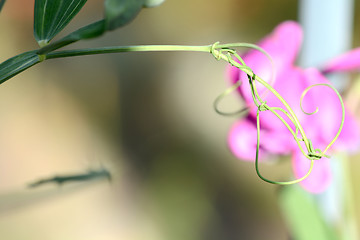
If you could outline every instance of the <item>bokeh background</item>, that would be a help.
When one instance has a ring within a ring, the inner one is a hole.
[[[225,72],[227,65],[223,62],[217,62],[210,54],[202,53],[127,53],[49,60],[26,71],[0,86],[0,238],[9,240],[26,239],[89,239],[179,240],[220,239],[288,239],[289,235],[281,210],[277,203],[277,187],[263,182],[257,177],[252,163],[242,162],[231,155],[226,143],[228,129],[237,117],[228,118],[216,114],[212,106],[214,100],[228,85]],[[220,2],[210,2],[206,0],[191,0],[173,1],[167,0],[160,7],[143,10],[132,23],[123,28],[97,39],[76,43],[71,48],[95,47],[116,45],[161,44],[207,45],[216,42],[256,42],[284,20],[298,20],[298,1],[269,0],[224,0]],[[19,53],[37,48],[32,32],[34,0],[8,0],[0,15],[0,60],[3,61]],[[27,189],[26,185],[36,180],[63,174],[81,173],[100,168],[107,168],[113,175],[113,180],[60,186],[49,185],[35,189]],[[103,17],[102,0],[89,0],[75,19],[58,37]],[[279,179],[288,179],[291,174],[289,159],[283,158],[281,163],[261,166],[266,175]],[[354,38],[353,46],[360,46],[360,2],[355,0]],[[235,110],[242,107],[240,99],[230,96],[219,106],[226,110]],[[359,156],[354,156],[351,165],[353,182],[358,182]],[[358,92],[347,90],[353,111],[357,112]],[[360,191],[355,189],[355,203]]]

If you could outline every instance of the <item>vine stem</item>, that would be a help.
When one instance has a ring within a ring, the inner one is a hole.
[[[202,52],[206,52],[210,53],[212,45],[200,46],[194,46],[172,45],[139,45],[137,46],[115,46],[109,47],[93,48],[85,49],[71,50],[57,51],[46,54],[46,59],[51,59],[69,57],[89,55],[104,54],[112,53],[133,52],[143,52],[166,51],[181,51]]]
[[[172,45],[147,45],[125,46],[114,46],[108,47],[94,48],[70,50],[56,51],[48,53],[45,55],[40,55],[45,57],[45,59],[52,59],[69,57],[89,55],[104,54],[112,53],[135,52],[144,52],[177,51],[206,52],[214,55],[218,60],[222,59],[234,66],[238,67],[242,71],[246,74],[251,76],[253,74],[252,70],[245,65],[245,64],[240,57],[241,64],[221,52],[221,49],[231,49],[235,47],[243,47],[250,48],[258,50],[262,52],[268,56],[268,54],[261,48],[256,45],[248,43],[239,43],[221,44],[215,43],[215,44],[200,46]],[[305,145],[308,151],[311,150],[309,141],[298,119],[295,114],[291,108],[288,104],[274,88],[264,80],[257,76],[255,76],[255,80],[256,80],[276,96],[283,104],[293,119],[296,126],[298,126],[301,135],[303,139]]]
[[[271,58],[267,52],[261,48],[253,44],[245,43],[241,43],[219,44],[218,42],[210,45],[200,46],[172,45],[147,45],[125,46],[121,46],[94,48],[72,50],[58,51],[52,52],[45,54],[38,54],[43,60],[78,56],[113,53],[134,52],[146,52],[177,51],[206,52],[211,54],[218,60],[223,60],[236,67],[249,76],[254,103],[258,107],[257,118],[257,145],[255,166],[258,176],[265,181],[270,183],[284,185],[297,183],[308,177],[312,170],[315,159],[318,159],[325,155],[325,153],[338,137],[342,128],[344,117],[344,107],[340,95],[333,87],[329,86],[331,88],[337,93],[343,108],[343,118],[339,131],[335,137],[326,148],[324,152],[318,149],[313,149],[311,142],[306,136],[305,132],[296,115],[284,98],[271,86],[271,81],[268,83],[255,74],[250,67],[248,67],[241,57],[236,52],[233,48],[238,47],[243,47],[255,49],[261,52],[269,58],[271,63],[273,64]],[[260,130],[259,111],[263,111],[265,110],[269,110],[279,118],[289,130],[294,137],[300,149],[304,156],[311,160],[310,167],[306,175],[296,180],[285,182],[279,182],[270,180],[263,177],[260,173],[258,167],[258,162],[260,135]],[[256,86],[253,80],[257,81],[278,98],[287,110],[288,112],[279,108],[272,108],[266,105],[266,101],[263,101],[256,90]],[[296,129],[295,133],[287,122],[275,111],[280,110],[287,115],[287,116],[294,125]],[[305,153],[299,142],[299,140],[303,142],[308,152],[309,153]],[[307,88],[301,98],[302,99],[306,93],[312,86]],[[301,139],[296,135],[301,134]],[[238,61],[237,61],[231,56],[233,55]],[[313,155],[317,153],[321,153],[318,155]],[[272,80],[274,80],[274,71],[273,76]],[[327,85],[325,84],[316,84],[319,85]]]
[[[214,44],[209,45],[201,46],[168,45],[149,45],[127,46],[118,46],[95,48],[83,49],[71,50],[57,51],[46,54],[45,57],[47,59],[52,59],[69,57],[89,55],[104,54],[111,53],[134,52],[143,52],[166,51],[182,51],[203,52],[212,53]],[[294,119],[295,123],[299,126],[299,130],[304,139],[305,145],[308,146],[309,144],[306,137],[305,133],[298,120],[295,114],[288,104],[280,95],[276,90],[271,87],[267,82],[260,78],[261,77],[256,76],[255,79],[261,84],[274,94],[284,105]],[[261,48],[253,44],[245,43],[232,43],[230,44],[218,44],[215,48],[226,49],[232,47],[246,47],[264,51]],[[249,75],[254,75],[250,68],[245,68],[240,64],[233,60],[229,61],[229,57],[223,54],[217,50],[215,50],[220,58],[239,68],[244,72]]]

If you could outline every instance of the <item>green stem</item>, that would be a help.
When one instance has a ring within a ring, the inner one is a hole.
[[[61,47],[69,44],[80,39],[93,37],[103,33],[102,29],[103,22],[100,21],[79,30],[69,35],[56,43],[51,44],[32,53],[31,58],[39,56],[39,61],[51,59],[89,55],[130,52],[149,52],[174,51],[203,52],[210,53],[218,60],[222,59],[236,67],[249,76],[251,90],[254,103],[258,108],[257,117],[257,129],[258,133],[257,141],[256,164],[256,170],[260,178],[268,182],[276,184],[291,184],[299,182],[303,180],[309,175],[312,170],[314,161],[324,156],[327,157],[325,153],[335,141],[339,135],[344,121],[345,113],[344,106],[342,102],[340,94],[334,88],[330,86],[337,94],[340,100],[343,110],[342,122],[338,132],[335,137],[325,149],[322,153],[321,150],[313,148],[310,140],[306,137],[305,132],[293,110],[280,94],[271,86],[272,82],[275,78],[275,72],[272,73],[272,78],[269,83],[265,81],[258,76],[254,74],[251,68],[247,66],[243,59],[239,56],[233,48],[238,47],[243,47],[255,49],[263,53],[270,61],[274,70],[274,65],[268,53],[261,48],[253,44],[245,43],[239,43],[223,44],[215,43],[210,45],[200,46],[166,45],[148,45],[126,46],[119,46],[95,48],[58,51],[53,51]],[[304,176],[296,180],[287,182],[277,182],[269,180],[261,176],[258,167],[258,156],[260,137],[259,111],[265,111],[270,110],[288,129],[293,136],[304,156],[311,160],[311,164],[308,173]],[[262,99],[257,91],[255,81],[257,81],[267,89],[261,95],[265,93],[270,92],[275,95],[286,109],[268,106]],[[284,118],[275,111],[280,111],[285,114],[292,123],[296,129],[295,132]],[[13,66],[15,61],[16,57],[3,63],[3,70],[7,66]],[[221,98],[229,93],[229,90],[215,100],[214,105],[216,110],[220,112],[217,108],[217,104]],[[12,77],[25,69],[24,68],[10,73]],[[300,141],[304,143],[308,153],[306,153],[300,143]],[[305,91],[301,98],[302,99],[311,87],[308,87]],[[237,88],[240,83],[230,89],[231,91]],[[319,85],[327,85],[325,84],[316,84]],[[297,137],[300,133],[301,137]]]
[[[206,52],[210,53],[218,60],[222,59],[239,69],[249,76],[251,90],[254,102],[258,108],[257,117],[257,147],[255,164],[258,176],[266,182],[283,185],[297,183],[308,177],[312,170],[314,162],[314,159],[321,158],[334,142],[340,133],[343,122],[342,122],[339,130],[332,142],[328,145],[323,153],[318,155],[312,156],[316,153],[312,146],[311,142],[306,136],[305,132],[293,110],[280,94],[268,83],[253,73],[252,69],[248,67],[240,56],[235,52],[234,47],[246,47],[258,50],[267,56],[272,64],[271,57],[262,49],[255,45],[246,43],[224,44],[215,43],[211,45],[201,46],[164,45],[150,45],[128,46],[122,46],[108,47],[85,49],[71,50],[52,52],[45,54],[45,59],[52,59],[79,56],[100,54],[130,52],[177,51]],[[293,181],[283,182],[279,182],[266,179],[260,174],[258,166],[258,159],[260,136],[259,111],[264,111],[269,110],[278,117],[289,130],[294,137],[300,149],[304,155],[311,160],[310,168],[306,174],[302,177]],[[285,107],[287,111],[281,109],[294,125],[296,129],[295,133],[287,122],[275,111],[279,108],[272,108],[265,104],[267,102],[262,100],[256,89],[256,85],[252,81],[257,81],[265,87],[269,91],[276,96]],[[299,141],[303,141],[308,152],[308,154],[304,151]],[[235,61],[232,57],[232,55],[239,60],[239,62]],[[301,134],[301,138],[298,138],[297,134]],[[341,102],[341,96],[337,93],[339,97]],[[216,106],[219,99],[217,99],[215,105]],[[306,91],[301,98],[302,99],[306,93]],[[343,109],[343,119],[344,117],[344,107]],[[308,91],[311,87],[305,90]],[[313,154],[311,157],[309,153]],[[274,74],[272,80],[274,79]]]
[[[218,56],[222,59],[237,67],[247,74],[252,76],[253,72],[250,68],[245,68],[237,62],[231,59],[214,48],[214,44],[210,45],[202,46],[165,45],[150,45],[128,46],[123,46],[107,47],[86,49],[70,50],[63,51],[53,52],[46,54],[46,59],[51,59],[69,57],[88,55],[103,54],[110,53],[133,52],[140,52],[163,51],[177,51],[208,52],[217,51]],[[310,150],[309,146],[309,142],[301,125],[295,114],[288,104],[273,87],[256,75],[255,79],[264,86],[276,96],[284,105],[289,112],[294,122],[295,126],[298,126],[301,135],[308,150]],[[253,44],[243,43],[237,43],[233,44],[228,44],[216,45],[216,49],[229,49],[235,47],[244,47],[253,48],[263,52],[266,56],[270,58],[270,56],[263,50],[259,47]],[[244,64],[241,58],[238,59]]]
[[[174,51],[208,52],[213,54],[218,59],[222,59],[237,67],[249,76],[253,75],[252,71],[239,56],[240,64],[228,56],[221,52],[225,50],[231,51],[235,47],[243,47],[252,48],[261,51],[269,58],[271,57],[263,50],[259,47],[253,44],[243,43],[220,44],[216,44],[201,46],[166,45],[149,45],[127,46],[119,46],[96,48],[87,49],[69,50],[46,53],[46,59],[54,59],[59,58],[79,56],[101,54],[114,53],[131,52]],[[274,88],[269,84],[258,76],[255,76],[255,80],[261,84],[277,97],[288,111],[294,124],[297,128],[308,151],[311,151],[310,142],[306,136],[305,132],[294,112],[288,104]]]
[[[61,51],[53,52],[46,54],[46,59],[51,59],[69,57],[89,55],[104,54],[110,53],[133,52],[143,52],[166,51],[181,51],[204,52],[210,52],[212,45],[200,46],[192,46],[170,45],[141,45],[137,46],[120,46],[106,47],[86,49],[70,50]]]

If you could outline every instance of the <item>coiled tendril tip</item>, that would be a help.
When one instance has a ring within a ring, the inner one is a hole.
[[[254,104],[257,108],[256,118],[257,134],[257,142],[255,162],[255,167],[257,175],[263,180],[269,183],[281,185],[286,185],[298,183],[302,181],[308,177],[312,171],[314,162],[315,160],[319,160],[323,157],[330,158],[325,153],[336,140],[340,134],[344,123],[345,115],[345,108],[341,97],[339,93],[335,88],[328,84],[318,84],[312,85],[305,89],[302,94],[300,100],[300,106],[302,111],[306,114],[311,115],[316,113],[320,110],[317,107],[315,111],[309,113],[305,112],[302,106],[302,102],[305,96],[310,89],[316,86],[326,86],[331,88],[337,95],[342,107],[342,119],[337,133],[332,140],[323,151],[313,148],[311,140],[307,138],[305,132],[293,110],[280,94],[268,83],[256,75],[252,70],[236,52],[233,48],[238,47],[246,47],[258,50],[267,56],[274,67],[270,56],[266,52],[266,51],[255,45],[243,43],[235,44],[227,44],[221,45],[217,42],[211,45],[210,52],[217,60],[223,59],[233,66],[237,67],[238,69],[246,74],[249,80],[250,88]],[[271,111],[287,128],[294,138],[300,150],[305,157],[310,160],[310,166],[307,173],[303,177],[290,181],[281,182],[268,179],[262,176],[259,169],[259,165],[260,133],[260,112],[264,111]],[[263,99],[258,92],[254,81],[257,81],[264,86],[267,90],[273,94],[281,101],[284,106],[284,108],[270,106]],[[241,80],[239,80],[215,99],[214,104],[215,111],[220,114],[227,116],[243,112],[246,108],[240,110],[233,113],[224,113],[218,109],[218,105],[221,100],[227,96],[241,85]],[[295,128],[295,132],[293,129],[285,119],[279,113],[279,112],[283,113]],[[299,142],[304,142],[305,149],[301,143]],[[301,138],[297,136],[300,134]]]

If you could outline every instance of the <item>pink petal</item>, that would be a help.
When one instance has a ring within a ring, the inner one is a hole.
[[[329,186],[331,182],[332,176],[330,165],[330,160],[324,157],[314,161],[314,165],[312,171],[308,177],[299,184],[306,190],[312,193],[320,193],[326,190],[328,186]],[[300,178],[306,175],[310,167],[311,161],[301,154],[300,150],[296,150],[293,155],[292,162],[293,160],[293,167],[294,173],[296,178]]]
[[[279,154],[283,155],[290,154],[292,149],[296,146],[296,142],[293,138],[289,131],[284,131],[282,132],[278,131],[274,131],[268,130],[270,131],[263,130],[261,133],[260,139],[261,143],[261,147],[268,152],[272,154]]]
[[[256,50],[252,50],[243,56],[243,59],[248,66],[253,70],[255,74],[262,78],[265,81],[270,82],[272,79],[272,74],[274,70],[277,75],[281,75],[283,71],[287,70],[288,68],[292,66],[300,47],[302,40],[302,31],[300,26],[296,22],[290,21],[286,21],[277,26],[274,30],[273,33],[261,41],[258,45],[268,52],[273,61],[275,69],[272,69],[272,66],[268,58],[262,53]],[[244,86],[245,87],[241,87],[241,92],[246,101],[252,102],[251,93],[248,88]],[[239,72],[241,81],[248,82],[246,74]],[[264,89],[261,85],[257,85],[259,93]],[[233,83],[239,78],[232,78]],[[275,81],[279,81],[277,77]]]
[[[325,86],[316,86],[311,89],[305,97],[303,102],[304,104],[304,109],[310,112],[314,110],[318,107],[319,111],[315,114],[306,117],[306,119],[303,123],[303,126],[309,138],[315,138],[324,145],[328,145],[338,132],[342,117],[342,110],[339,98],[333,90]],[[339,149],[354,151],[359,147],[360,141],[360,136],[358,124],[352,114],[345,110],[345,119],[343,128],[341,134],[333,146]],[[331,83],[316,69],[306,69],[306,80],[308,85],[318,84],[322,83],[329,84]]]
[[[342,111],[340,101],[336,93],[329,87],[320,85],[321,86],[315,86],[309,90],[303,100],[303,106],[304,110],[308,112],[312,112],[318,108],[318,113],[311,115],[306,115],[305,122],[302,123],[305,130],[308,134],[309,138],[315,137],[322,139],[322,142],[327,145],[333,138],[336,134],[339,128],[341,121],[342,115]],[[329,81],[316,69],[310,68],[305,70],[305,77],[306,85],[309,86],[316,84],[327,84],[331,85]]]
[[[304,74],[302,70],[294,67],[290,67],[277,76],[277,80],[273,86],[276,91],[281,95],[290,106],[297,116],[300,122],[302,122],[305,115],[301,111],[299,103],[300,103],[301,94],[305,89],[307,87]],[[284,125],[272,112],[268,111],[264,111],[260,113],[260,117],[261,127],[271,130],[276,131],[288,131]],[[280,107],[286,110],[285,106],[281,102],[273,93],[269,92],[263,98],[270,107]],[[279,111],[277,111],[288,123],[293,128],[293,124],[284,114]],[[249,114],[255,118],[257,110],[255,107],[250,110]],[[249,82],[242,84],[250,90]]]
[[[337,57],[324,66],[324,72],[326,73],[337,72],[352,71],[356,70],[359,71],[360,69],[360,48],[356,48],[348,52]]]
[[[338,139],[336,141],[334,145],[334,148],[341,150],[346,150],[353,153],[359,150],[360,142],[360,132],[359,125],[357,121],[353,115],[348,111],[346,111],[345,115],[345,119],[343,127]]]
[[[266,50],[270,55],[273,59],[275,66],[277,72],[280,72],[293,64],[299,51],[302,41],[303,35],[302,30],[300,26],[297,22],[291,21],[285,21],[276,27],[271,35],[267,37],[259,43],[259,46]],[[265,61],[269,61],[259,52],[257,50],[254,54],[253,59],[257,59],[262,56]],[[251,66],[249,62],[246,64]]]
[[[228,138],[228,142],[230,149],[234,155],[240,159],[248,161],[255,161],[256,153],[257,135],[256,130],[256,126],[251,122],[247,119],[241,119],[234,124],[231,128]],[[258,154],[262,155],[261,152]]]
[[[257,135],[256,124],[255,122],[248,118],[240,120],[233,125],[230,131],[228,138],[228,143],[230,148],[234,155],[240,159],[250,161],[254,161],[256,156]],[[260,143],[259,160],[263,159],[268,154],[289,154],[294,147],[296,142],[292,140],[292,136],[287,132],[275,132],[267,130],[261,130],[260,135]]]
[[[240,72],[239,68],[238,68],[234,66],[232,66],[229,64],[226,72],[227,78],[231,79],[230,80],[230,84],[232,85],[236,83],[238,80],[239,82],[240,76]]]

